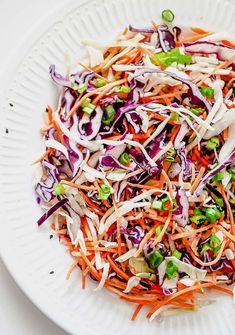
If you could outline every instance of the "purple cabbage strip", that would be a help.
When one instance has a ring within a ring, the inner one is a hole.
[[[149,156],[152,158],[154,158],[157,154],[163,147],[164,145],[164,141],[166,136],[166,132],[162,132],[161,134],[156,137],[151,141],[149,147],[150,145]]]
[[[116,202],[119,202],[122,194],[125,189],[127,186],[127,182],[128,181],[124,180],[121,182],[116,182],[113,187],[114,191],[114,197]]]
[[[179,39],[179,35],[180,36],[182,32],[181,28],[180,28],[177,26],[176,26],[172,28],[172,30],[175,36],[176,41],[180,40]]]
[[[59,201],[54,205],[45,213],[39,218],[37,222],[38,226],[42,225],[53,213],[64,205],[69,201],[67,200],[69,199],[65,198]]]
[[[128,239],[132,242],[134,247],[137,248],[138,248],[139,245],[145,234],[145,231],[139,226],[135,226],[131,231],[129,234]]]
[[[112,105],[118,102],[118,97],[119,96],[115,95],[112,97],[107,97],[103,99],[100,100],[99,103],[101,106],[105,106]]]
[[[152,166],[148,163],[147,162],[143,153],[138,151],[139,150],[133,149],[129,149],[129,153],[132,157],[136,163],[137,164],[145,171],[150,175],[152,176],[158,174],[161,170],[160,166]]]
[[[142,104],[132,104],[132,103],[128,101],[126,104],[118,109],[116,114],[115,117],[114,121],[110,129],[107,131],[100,133],[101,136],[109,134],[113,132],[113,130],[117,123],[124,114],[130,111],[134,110],[139,106]]]
[[[62,107],[64,107],[64,112],[63,117],[65,118],[69,113],[74,104],[75,104],[77,97],[74,91],[70,89],[66,89],[63,97],[61,103]]]
[[[60,74],[56,72],[55,67],[55,66],[53,63],[51,66],[50,64],[49,70],[51,77],[55,83],[57,83],[59,85],[66,87],[71,88],[71,84],[70,80],[67,79]]]
[[[47,177],[42,181],[41,181],[36,185],[35,190],[41,199],[45,201],[46,202],[50,202],[55,196],[55,194],[53,188],[56,183],[58,183],[58,174],[59,176],[58,170],[55,166],[44,160],[41,164],[44,169],[45,169]]]
[[[209,112],[211,110],[211,106],[205,98],[201,93],[197,86],[190,81],[186,79],[182,78],[175,74],[170,72],[158,69],[145,68],[147,69],[138,70],[138,71],[135,75],[134,73],[134,78],[136,78],[147,73],[160,73],[168,75],[173,78],[186,84],[189,88],[191,92],[193,98],[194,98],[201,102],[206,108]]]
[[[90,140],[94,139],[98,133],[100,129],[103,115],[103,111],[99,106],[91,113],[93,114],[89,117],[84,113],[83,117],[79,121],[78,125],[78,129],[80,136],[81,139]]]
[[[188,210],[189,212],[189,202],[186,193],[187,192],[183,189],[178,189],[176,193],[176,201],[178,205],[178,208],[174,211],[174,215],[180,216],[176,218],[175,219],[180,226],[184,227],[187,225],[189,216]]]
[[[224,61],[224,60],[228,60],[235,55],[235,49],[225,45],[211,42],[207,41],[196,41],[198,42],[190,43],[184,43],[185,51],[190,53],[194,53],[207,54],[205,55],[212,54],[216,54],[218,59]]]
[[[73,178],[77,173],[81,164],[83,161],[83,155],[76,145],[70,141],[69,140],[65,135],[64,137],[65,145],[68,151],[69,157],[68,165],[70,166],[72,173]]]
[[[235,165],[235,151],[233,151],[224,162],[221,163],[216,167],[212,170],[207,173],[202,179],[194,193],[195,196],[199,196],[201,193],[205,185],[209,182],[212,177],[223,169],[230,165]]]
[[[177,150],[177,154],[179,157],[181,161],[181,172],[183,176],[183,181],[187,181],[191,176],[192,171],[191,166],[192,161],[191,160],[188,156],[187,158],[187,154],[186,150],[185,145],[184,146]]]
[[[167,26],[165,25],[159,25],[157,29],[159,40],[159,45],[156,46],[162,48],[164,52],[166,52],[170,51],[170,50],[175,48],[175,39],[173,34],[169,31]]]
[[[133,111],[131,112],[129,112],[125,114],[125,116],[127,120],[133,127],[135,131],[135,133],[139,133],[142,128],[141,129],[142,123],[142,119],[138,113]]]
[[[134,169],[131,167],[129,167],[122,164],[114,157],[111,155],[104,155],[100,157],[100,165],[104,167],[117,168],[125,170],[131,171]]]
[[[150,33],[150,34],[154,33],[154,30],[152,29],[140,28],[136,28],[131,25],[129,25],[129,29],[131,32],[146,33]]]
[[[94,76],[94,72],[93,71],[89,72],[85,72],[87,71],[83,72],[79,72],[71,75],[74,79],[74,83],[79,86],[80,85],[84,84],[88,85],[90,78],[91,80]]]

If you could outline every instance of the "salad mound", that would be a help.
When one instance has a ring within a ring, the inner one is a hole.
[[[125,300],[138,305],[131,319],[135,319],[142,307],[147,307],[150,320],[160,316],[196,309],[209,303],[207,287],[233,296],[235,237],[234,213],[235,209],[235,91],[234,87],[235,45],[226,34],[215,34],[199,28],[191,28],[190,34],[182,29],[173,25],[174,15],[169,9],[162,11],[163,23],[158,25],[153,22],[150,28],[127,27],[114,41],[107,44],[94,41],[83,41],[89,53],[86,61],[67,76],[58,73],[55,65],[50,65],[50,77],[61,89],[57,108],[53,109],[49,106],[46,111],[46,125],[41,130],[46,149],[43,155],[36,161],[41,171],[35,187],[38,202],[45,212],[38,221],[39,227],[50,217],[52,228],[69,251],[74,260],[66,278],[79,266],[82,273],[82,288],[86,287],[86,278],[90,277],[97,282],[96,290],[106,288]]]

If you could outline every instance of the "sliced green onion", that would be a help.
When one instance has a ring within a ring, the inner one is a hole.
[[[198,224],[202,224],[205,220],[206,222],[206,217],[203,215],[198,214],[200,215],[195,215],[191,217],[190,216],[190,221],[198,225]]]
[[[61,195],[65,192],[65,188],[64,187],[61,183],[58,183],[54,185],[53,189],[55,193],[57,196]]]
[[[125,152],[121,154],[118,160],[122,165],[126,165],[130,162],[130,158],[127,152]]]
[[[171,198],[167,197],[163,199],[162,200],[162,210],[166,210],[175,211],[178,207],[177,203],[175,199],[172,199],[173,204],[173,208],[171,208],[167,207],[167,204],[171,204],[170,199]]]
[[[162,210],[162,201],[158,200],[154,200],[151,205],[150,207],[153,209]]]
[[[171,112],[170,116],[171,120],[178,122],[180,118],[179,119],[179,114],[176,112]]]
[[[163,228],[163,225],[159,225],[156,229],[155,232],[156,236],[159,236]]]
[[[193,213],[195,216],[198,215],[203,215],[203,212],[201,208],[196,207],[193,211]]]
[[[219,238],[214,234],[212,234],[210,238],[210,245],[211,247],[214,252],[218,252],[219,251],[221,246],[221,242]]]
[[[182,253],[176,249],[175,249],[172,254],[172,256],[173,256],[180,260],[182,255]]]
[[[212,250],[212,249],[208,243],[205,243],[202,248],[200,252],[201,255],[205,253],[206,251],[211,250]]]
[[[193,114],[197,115],[203,112],[205,110],[202,108],[190,108],[190,110]]]
[[[95,86],[99,88],[100,87],[102,87],[106,85],[107,83],[107,81],[103,79],[99,79],[95,82]]]
[[[165,9],[167,10],[163,10],[162,13],[162,19],[166,22],[173,22],[173,21],[175,17],[174,13],[169,9]]]
[[[129,86],[125,85],[123,85],[122,87],[121,85],[120,92],[125,93],[130,93],[131,92],[131,88]]]
[[[220,171],[219,173],[218,171],[217,175],[216,173],[212,179],[213,183],[214,182],[222,181],[224,177],[224,173]]]
[[[169,279],[171,279],[175,277],[178,271],[178,267],[174,262],[170,260],[167,264],[165,274],[166,272],[166,277]]]
[[[180,52],[179,48],[175,48],[168,52],[163,52],[154,54],[151,58],[152,63],[156,65],[163,65],[166,67],[170,66],[171,64],[175,62],[178,64],[183,64],[187,65],[191,64],[192,60],[192,56],[188,55],[182,55]]]
[[[199,88],[199,89],[203,96],[210,97],[208,98],[213,98],[214,96],[214,89],[209,87],[203,87]]]
[[[172,146],[167,152],[169,155],[174,156],[176,153],[176,151]]]
[[[117,98],[117,103],[123,103],[124,101],[122,98],[118,97]]]
[[[86,114],[91,115],[94,109],[89,107],[86,107],[82,109]]]
[[[98,199],[101,200],[107,200],[111,193],[111,190],[109,186],[104,184],[103,183],[100,187],[100,191],[98,195]]]
[[[174,157],[170,156],[168,156],[167,155],[166,160],[170,162],[174,162],[175,161]]]
[[[218,206],[222,208],[224,206],[224,202],[222,198],[216,197],[215,196],[214,200]]]
[[[89,98],[87,98],[81,105],[82,108],[88,107],[91,102],[91,99]]]
[[[162,255],[160,251],[157,250],[151,254],[150,255],[148,259],[149,259],[150,266],[153,268],[157,268],[162,262],[164,258]]]
[[[86,84],[82,84],[80,85],[79,85],[77,89],[78,93],[82,93],[83,92],[87,89],[87,85]]]
[[[220,143],[218,138],[217,137],[213,137],[207,142],[206,147],[206,148],[210,150],[214,150],[215,148],[219,146]]]
[[[70,87],[73,88],[74,88],[75,85],[74,82],[70,82]]]
[[[108,105],[105,109],[105,112],[102,119],[102,124],[106,126],[110,126],[113,122],[116,114],[116,112],[113,106],[112,105]]]
[[[210,207],[206,208],[205,214],[207,221],[211,223],[215,223],[220,217],[221,216],[221,212],[216,208],[215,208]]]

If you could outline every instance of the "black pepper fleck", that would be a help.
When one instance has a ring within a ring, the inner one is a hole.
[[[52,239],[53,238],[53,234],[52,236],[51,234],[49,238]]]
[[[5,133],[6,132],[7,135],[9,133],[9,131],[6,127]]]
[[[50,271],[50,274],[54,274],[54,271]]]
[[[9,103],[10,107],[13,107],[13,104],[11,103]]]

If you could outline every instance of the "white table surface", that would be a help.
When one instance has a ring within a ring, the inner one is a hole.
[[[4,264],[0,261],[0,335],[65,335],[66,333],[58,327],[38,310],[22,292],[8,272]],[[0,71],[8,57],[14,50],[15,45],[19,43],[20,39],[31,29],[33,25],[49,11],[53,11],[54,8],[62,5],[70,0],[0,0],[0,43],[1,47],[0,58]],[[76,0],[78,4],[80,0]]]

